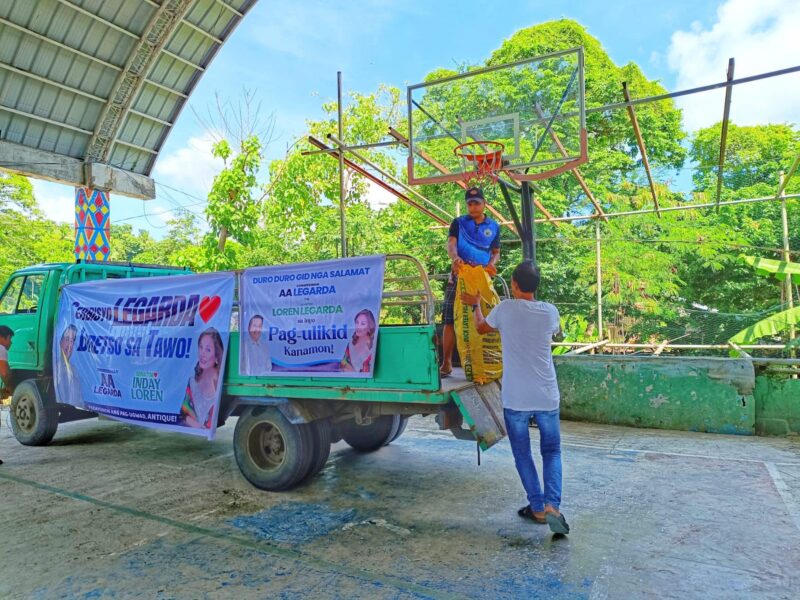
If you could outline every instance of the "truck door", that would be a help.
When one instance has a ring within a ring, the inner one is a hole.
[[[42,367],[39,363],[39,356],[37,350],[38,331],[41,312],[40,308],[46,273],[26,273],[15,276],[9,281],[0,297],[0,324],[6,325],[14,331],[12,345],[9,351],[9,361],[11,368],[36,370]]]

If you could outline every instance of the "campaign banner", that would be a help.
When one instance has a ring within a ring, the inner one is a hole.
[[[385,256],[379,255],[318,262],[245,269],[240,280],[240,374],[270,376],[372,377],[377,346],[385,261]]]
[[[216,429],[229,336],[235,281],[233,273],[209,274],[93,281],[63,286],[53,343],[53,369],[57,401],[134,424],[200,435],[213,439]]]

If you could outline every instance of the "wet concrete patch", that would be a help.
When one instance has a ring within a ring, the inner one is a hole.
[[[306,543],[323,536],[343,527],[356,519],[358,512],[354,509],[335,511],[325,504],[292,502],[283,503],[253,515],[239,516],[229,521],[230,525],[253,535],[257,538],[281,543],[296,544]]]

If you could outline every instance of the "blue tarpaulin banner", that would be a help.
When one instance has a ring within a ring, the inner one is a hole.
[[[211,274],[93,281],[65,286],[62,291],[53,344],[53,367],[57,401],[138,425],[202,435],[212,439],[215,433],[227,354],[235,281],[233,273]]]
[[[380,255],[319,262],[245,269],[240,281],[240,373],[245,375],[278,376],[372,377],[377,345],[385,261],[385,256]]]

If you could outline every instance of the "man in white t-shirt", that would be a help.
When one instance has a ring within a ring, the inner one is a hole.
[[[480,306],[478,295],[462,294],[464,304],[472,306],[478,334],[500,331],[503,361],[502,396],[505,423],[517,470],[530,503],[518,511],[518,515],[542,524],[547,523],[553,532],[563,534],[569,533],[569,526],[560,511],[562,480],[559,415],[560,396],[551,351],[551,340],[561,337],[560,317],[556,306],[534,299],[540,278],[540,270],[530,262],[523,262],[516,267],[512,276],[512,299],[502,301],[484,318]],[[535,420],[540,433],[540,449],[543,461],[543,492],[532,456],[529,431],[530,419]]]
[[[4,397],[13,393],[13,385],[12,374],[8,360],[8,350],[11,346],[14,333],[9,327],[2,325],[0,328],[0,379],[2,379],[3,387],[2,393]],[[0,466],[4,462],[0,460]]]

